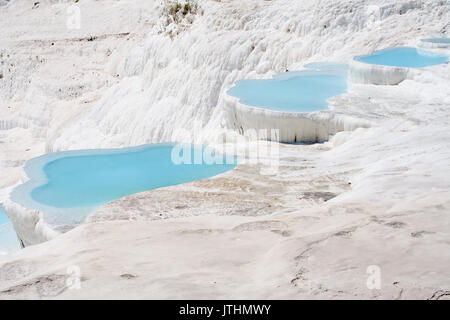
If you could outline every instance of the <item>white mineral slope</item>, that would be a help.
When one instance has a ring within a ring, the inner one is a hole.
[[[247,164],[225,175],[204,181],[132,195],[104,206],[85,224],[55,238],[0,259],[0,298],[7,298],[335,298],[444,298],[449,296],[450,238],[450,131],[450,65],[438,66],[393,86],[353,85],[348,93],[330,100],[334,113],[370,122],[370,127],[337,133],[328,143],[312,145],[280,145],[281,168],[277,175],[261,175],[258,167]],[[4,65],[13,64],[0,82],[0,189],[6,190],[21,178],[23,161],[50,150],[123,146],[180,139],[177,128],[192,130],[194,122],[202,122],[205,128],[219,128],[225,123],[224,94],[236,79],[262,78],[315,61],[350,62],[353,56],[395,45],[413,45],[429,33],[449,32],[448,3],[440,1],[221,1],[200,1],[201,10],[177,24],[167,24],[156,1],[80,1],[84,26],[77,31],[64,29],[53,17],[64,14],[65,3],[44,0],[35,10],[31,1],[15,1],[0,7],[1,40]],[[368,266],[380,267],[381,288],[370,290],[367,286]],[[80,289],[70,289],[80,268]],[[51,50],[54,46],[68,50],[65,56]]]
[[[408,78],[409,74],[411,78],[413,72],[417,71],[410,68],[387,66],[369,64],[354,60],[350,62],[349,80],[355,83],[369,84],[384,85],[396,85]]]
[[[227,128],[231,128],[243,135],[248,135],[251,131],[263,132],[267,130],[269,140],[285,143],[311,143],[327,141],[330,136],[342,131],[351,131],[360,128],[370,127],[370,121],[346,115],[342,115],[338,114],[334,111],[319,111],[302,113],[298,112],[289,112],[277,111],[250,106],[240,103],[239,98],[228,96],[224,96],[224,102],[225,116],[227,120]],[[271,135],[272,130],[277,130],[276,133]]]
[[[182,138],[173,131],[182,128],[191,129],[193,120],[215,129],[224,124],[224,97],[227,89],[237,80],[247,78],[265,78],[287,69],[291,70],[309,61],[331,60],[348,63],[354,55],[367,53],[376,48],[397,45],[415,44],[419,36],[448,27],[448,6],[437,1],[428,2],[408,1],[404,4],[396,2],[380,5],[378,13],[365,1],[230,1],[226,2],[202,1],[199,13],[183,20],[184,25],[166,24],[167,17],[159,20],[147,37],[126,57],[111,63],[112,70],[126,78],[106,92],[89,110],[63,129],[52,131],[48,150],[61,150],[75,147],[79,148],[132,145],[153,142],[178,140]],[[184,20],[193,20],[192,25]]]
[[[449,179],[430,181],[436,170],[443,176],[449,175],[449,151],[436,148],[434,141],[448,140],[448,134],[436,128],[426,133],[410,124],[390,123],[388,133],[363,129],[350,134],[338,134],[333,141],[337,146],[323,153],[315,149],[314,168],[310,168],[310,150],[292,146],[282,147],[287,161],[302,162],[297,151],[305,151],[306,157],[303,161],[305,173],[286,164],[276,178],[262,178],[254,183],[243,184],[239,175],[253,178],[250,168],[207,182],[208,191],[182,193],[175,187],[165,196],[163,190],[129,197],[105,208],[108,219],[83,225],[53,240],[37,246],[32,246],[2,261],[0,269],[0,294],[2,298],[53,298],[62,299],[85,298],[396,298],[438,298],[448,294],[449,238]],[[290,200],[291,213],[280,213],[283,209],[271,202],[276,208],[271,217],[227,215],[233,208],[227,203],[243,201],[229,191],[234,182],[237,194],[247,189],[247,196],[263,204],[264,192],[271,194],[285,191],[283,178],[292,184],[285,189],[295,188],[295,182],[311,192],[297,193],[297,198],[280,195],[281,200]],[[167,212],[167,197],[179,201],[183,195],[192,201],[175,208],[178,213],[188,215],[190,209],[206,209],[198,202],[208,202],[209,198],[222,200],[205,215],[150,221],[144,217],[146,213]],[[328,186],[345,177],[351,178],[352,189],[325,203],[305,205],[305,198],[331,191]],[[374,265],[381,269],[381,290],[369,290],[367,268]],[[72,270],[81,270],[81,289],[67,289],[67,283],[73,283]],[[120,216],[140,208],[136,221],[129,221]],[[271,191],[264,188],[268,184],[278,187]],[[380,136],[391,140],[380,145]],[[141,204],[147,200],[152,204],[145,209]],[[418,148],[409,143],[411,139],[422,146]],[[353,163],[355,169],[349,172],[349,162]],[[399,139],[398,134],[403,131],[407,132]],[[332,148],[329,142],[324,148]]]

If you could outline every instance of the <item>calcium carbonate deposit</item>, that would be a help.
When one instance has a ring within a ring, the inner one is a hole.
[[[3,250],[4,234],[0,226],[0,299],[72,299],[76,298],[235,299],[441,299],[449,297],[450,281],[450,64],[446,61],[420,68],[374,65],[353,59],[387,48],[400,47],[417,48],[448,56],[448,47],[421,39],[447,38],[450,31],[450,2],[438,0],[221,0],[39,0],[0,0],[0,200],[18,241],[14,250]],[[148,144],[177,142],[203,144],[244,158],[234,170],[225,170],[158,189],[140,188],[105,200],[83,220],[56,229],[43,210],[14,200],[13,190],[32,179],[24,169],[28,160],[55,152],[133,147]],[[276,106],[269,108],[242,103],[227,92],[240,80],[264,81],[307,68],[313,73],[330,67],[333,73],[345,70],[349,69],[345,89],[322,97],[321,111],[277,108],[277,94],[273,95]],[[77,291],[69,285],[78,273]]]

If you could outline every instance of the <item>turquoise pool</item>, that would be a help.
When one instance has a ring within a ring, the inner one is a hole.
[[[1,204],[0,205],[0,255],[6,254],[14,251],[20,249],[20,245],[12,224],[6,214]]]
[[[292,112],[309,112],[327,109],[328,104],[327,100],[332,97],[347,92],[347,65],[341,65],[318,63],[313,63],[305,66],[308,70],[289,72],[277,75],[270,79],[256,80],[252,79],[237,81],[234,86],[227,93],[231,96],[238,98],[242,104],[269,109],[277,111]]]
[[[144,191],[188,182],[211,177],[233,169],[236,165],[234,158],[228,158],[214,153],[205,146],[183,145],[183,150],[177,153],[175,163],[173,157],[174,144],[157,144],[131,148],[112,150],[98,150],[72,151],[50,154],[30,160],[26,163],[25,170],[31,180],[15,189],[10,196],[13,200],[29,208],[43,210],[47,222],[51,224],[68,224],[80,222],[93,208],[128,195]],[[200,158],[204,153],[216,155],[217,163],[209,164]],[[183,164],[177,164],[181,158],[185,160]]]
[[[388,49],[376,51],[369,55],[357,56],[355,60],[370,64],[390,66],[401,67],[419,68],[424,67],[441,64],[447,62],[449,57],[442,54],[432,53],[412,47],[396,47]]]

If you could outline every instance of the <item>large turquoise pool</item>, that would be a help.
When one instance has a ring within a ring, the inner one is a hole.
[[[174,149],[175,144],[157,144],[116,150],[97,150],[73,151],[49,154],[26,162],[25,169],[30,181],[14,189],[11,195],[12,199],[30,208],[39,209],[45,213],[47,221],[54,224],[67,224],[80,222],[92,208],[134,193],[188,182],[211,177],[225,172],[232,169],[236,166],[235,159],[225,157],[215,153],[209,148],[203,146],[185,145],[178,145],[179,149]],[[206,159],[203,155],[209,155],[210,159]]]
[[[434,53],[411,47],[396,47],[392,48],[376,51],[369,55],[357,56],[355,60],[370,64],[390,66],[416,68],[424,67],[441,64],[447,62],[449,58],[448,56],[441,54]]]
[[[288,72],[277,75],[271,79],[256,80],[252,79],[237,81],[234,86],[227,93],[232,96],[238,98],[240,102],[246,105],[287,112],[309,112],[327,109],[328,104],[327,100],[332,97],[347,92],[347,66],[330,64],[315,63],[306,66],[308,70],[293,72]]]

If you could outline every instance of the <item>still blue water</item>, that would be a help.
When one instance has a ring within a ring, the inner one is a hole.
[[[204,162],[200,164],[195,164],[194,154],[201,155],[206,148],[201,146],[185,145],[185,151],[177,154],[181,156],[190,154],[191,164],[176,164],[172,159],[173,144],[157,144],[119,150],[97,150],[66,152],[58,154],[51,154],[28,162],[25,168],[32,181],[16,188],[12,194],[13,199],[20,202],[22,198],[26,197],[26,193],[30,193],[32,200],[40,204],[57,208],[66,208],[89,207],[97,206],[128,195],[144,191],[188,182],[196,180],[208,178],[232,169],[236,166],[235,160],[229,161],[223,160],[223,164],[208,164]],[[46,157],[52,159],[51,161],[47,161]],[[46,177],[41,177],[43,172]],[[48,180],[42,183],[42,179]]]
[[[377,51],[369,55],[355,57],[356,60],[371,64],[391,66],[417,68],[430,66],[448,62],[448,56],[440,54],[430,53],[410,47],[397,47],[383,50]]]
[[[450,44],[450,38],[431,38],[427,39],[422,39],[421,41],[425,42],[436,43],[445,43]]]
[[[347,92],[346,67],[339,66],[334,69],[330,66],[327,67],[322,64],[315,63],[305,66],[311,69],[317,69],[307,71],[289,72],[275,76],[273,79],[251,80],[245,80],[237,81],[235,85],[226,93],[239,99],[241,103],[252,106],[265,108],[277,111],[296,112],[309,112],[327,109],[327,100],[332,97]],[[329,72],[323,69],[329,69]]]

